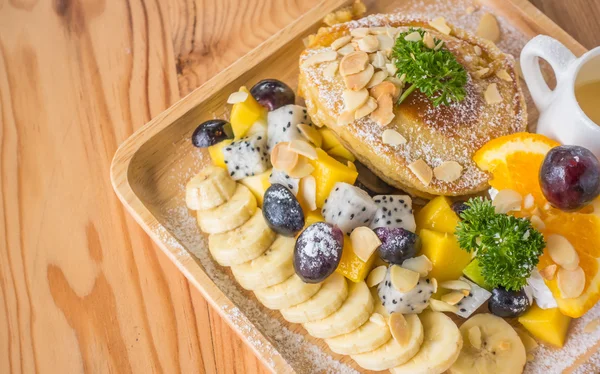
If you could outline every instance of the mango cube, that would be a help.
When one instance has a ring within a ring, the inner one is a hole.
[[[562,314],[558,308],[546,309],[542,309],[535,304],[524,314],[518,318],[519,323],[535,337],[545,342],[553,345],[560,348],[564,345],[571,320],[571,318]]]
[[[242,178],[239,182],[247,187],[253,193],[257,200],[258,206],[262,207],[263,200],[264,194],[270,185],[269,178],[273,169],[270,169],[258,175]]]
[[[355,156],[342,145],[340,144],[328,150],[328,153],[332,156],[340,158],[354,162],[356,160]]]
[[[324,222],[324,219],[319,209],[316,210],[305,214],[305,228],[315,223],[320,222]]]
[[[458,279],[461,275],[463,270],[471,261],[471,255],[460,248],[457,240],[454,234],[450,233],[434,231],[427,229],[420,230],[421,245],[422,243],[420,254],[426,255],[433,264],[433,269],[428,275],[435,278],[439,281],[454,280]]]
[[[483,276],[477,259],[473,259],[463,270],[463,274],[472,281],[481,287],[491,291],[493,287],[487,285]]]
[[[332,130],[325,127],[321,127],[319,131],[322,137],[322,144],[321,148],[327,151],[339,145],[342,145],[337,136]]]
[[[460,220],[457,214],[452,209],[450,200],[446,197],[440,196],[433,199],[418,212],[416,216],[417,232],[423,229],[428,229],[448,233],[454,233]]]
[[[262,119],[264,120],[267,112],[265,108],[260,105],[253,97],[245,86],[242,86],[239,91],[248,93],[248,97],[245,101],[236,103],[233,106],[231,111],[230,120],[234,134],[236,140],[241,138],[245,135],[255,122]]]
[[[348,279],[354,282],[360,282],[364,280],[372,269],[375,259],[379,257],[376,252],[373,253],[367,262],[362,261],[354,252],[349,236],[345,235],[342,257],[336,271],[344,276]]]
[[[208,151],[211,157],[212,161],[214,165],[222,168],[227,169],[227,165],[225,164],[223,152],[223,148],[231,144],[234,140],[228,139],[208,147]]]
[[[312,175],[315,179],[316,183],[316,203],[317,207],[322,207],[326,198],[328,197],[334,185],[338,182],[343,182],[351,184],[353,185],[358,175],[356,171],[341,163],[334,159],[321,149],[317,149],[317,160],[308,160],[314,168]]]

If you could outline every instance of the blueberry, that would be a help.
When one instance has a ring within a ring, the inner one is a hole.
[[[452,209],[460,218],[461,213],[468,209],[468,207],[464,201],[457,201],[452,204]]]
[[[341,259],[344,239],[344,235],[338,227],[326,222],[317,222],[307,228],[301,233],[296,242],[294,252],[293,263],[296,274],[306,283],[318,283],[324,280],[335,271]]]
[[[488,302],[488,307],[491,313],[500,317],[517,317],[523,314],[529,309],[530,305],[529,299],[524,289],[517,291],[509,291],[500,286],[492,290],[492,295]]]
[[[224,120],[214,119],[201,123],[195,130],[192,135],[192,142],[195,147],[204,148],[211,146],[227,139],[233,139],[234,135],[230,123]]]
[[[378,249],[379,256],[385,261],[394,264],[401,265],[404,260],[414,257],[420,248],[421,244],[419,236],[409,231],[402,228],[384,227],[378,227],[374,231],[382,243]]]
[[[276,183],[270,186],[265,192],[262,210],[267,225],[274,231],[284,236],[292,237],[304,227],[305,219],[303,211],[297,199],[285,186]]]
[[[295,95],[293,90],[283,82],[275,79],[266,79],[260,81],[251,88],[250,93],[259,104],[271,111],[279,108],[283,106],[295,103]]]

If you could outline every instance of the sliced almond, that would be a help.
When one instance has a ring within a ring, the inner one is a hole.
[[[545,229],[545,224],[542,220],[538,215],[532,215],[530,219],[532,225],[537,231]]]
[[[481,47],[477,45],[475,45],[474,48],[475,53],[477,56],[481,56],[483,52]]]
[[[447,303],[440,300],[433,299],[429,299],[430,307],[433,311],[441,312],[445,312],[458,313],[458,307]]]
[[[557,285],[561,294],[561,297],[566,299],[571,298],[576,298],[580,296],[583,292],[585,285],[585,274],[582,268],[578,266],[575,270],[571,271],[563,268],[559,268],[557,275]]]
[[[472,326],[468,331],[468,338],[469,342],[473,347],[474,348],[478,350],[481,349],[482,343],[481,335],[481,331],[479,327],[477,326]]]
[[[289,150],[295,152],[312,160],[317,159],[317,154],[316,150],[312,145],[305,141],[296,139],[291,141],[288,146]]]
[[[335,77],[339,67],[339,63],[338,61],[334,61],[330,63],[324,68],[323,73],[325,77],[331,78]]]
[[[441,42],[440,40],[436,46],[435,45],[434,51],[438,51],[439,50],[443,47],[444,43],[444,42],[442,39]]]
[[[496,76],[501,79],[508,82],[512,82],[513,80],[509,73],[504,69],[500,69],[495,72]]]
[[[463,168],[458,162],[452,161],[444,161],[442,164],[433,169],[434,176],[439,180],[446,182],[453,182],[460,178],[463,172]]]
[[[342,47],[343,47],[349,43],[352,38],[352,37],[348,35],[339,38],[332,42],[331,47],[332,49],[336,51]]]
[[[402,263],[402,267],[416,272],[422,277],[426,277],[433,268],[433,265],[426,255],[421,255],[416,257],[410,258],[406,260]]]
[[[431,283],[433,287],[433,292],[436,293],[438,289],[438,282],[436,278],[431,278]]]
[[[377,52],[370,55],[370,60],[372,55],[373,57],[371,61],[371,62],[374,67],[380,69],[384,69],[387,62],[388,63],[389,62],[387,58],[383,52],[379,51],[377,51]]]
[[[377,102],[374,98],[370,97],[369,97],[366,103],[355,111],[354,116],[355,119],[359,119],[364,117],[370,114],[375,110],[377,109]]]
[[[297,125],[297,127],[303,136],[318,148],[322,147],[322,140],[323,140],[320,132],[314,127],[307,124],[301,123]]]
[[[429,22],[429,25],[441,33],[447,35],[449,35],[452,29],[448,26],[444,17],[438,17]]]
[[[455,305],[459,303],[465,296],[461,291],[453,291],[447,294],[446,294],[441,297],[441,301],[448,303],[450,305]]]
[[[435,41],[432,35],[428,32],[426,32],[423,37],[423,42],[426,47],[430,49],[434,49],[435,47]]]
[[[526,195],[524,199],[523,200],[523,208],[527,210],[532,209],[535,203],[535,201],[533,196],[530,192],[530,194]]]
[[[398,70],[398,69],[395,64],[391,63],[389,63],[385,65],[387,71],[390,76],[395,76]]]
[[[362,71],[358,73],[344,76],[344,81],[347,88],[357,91],[363,89],[368,83],[371,79],[374,73],[374,67],[369,63],[366,68]]]
[[[449,281],[445,281],[440,283],[440,287],[444,288],[445,289],[462,291],[460,290],[471,290],[471,286],[468,282],[461,280],[451,280]]]
[[[521,211],[521,204],[523,199],[521,195],[516,191],[510,189],[506,189],[498,192],[494,198],[492,203],[495,208],[495,213],[505,214],[512,211]]]
[[[376,36],[379,42],[379,50],[384,50],[393,48],[395,43],[393,38],[386,34],[380,34]]]
[[[363,262],[367,262],[378,247],[382,244],[377,235],[368,227],[362,226],[354,229],[351,234],[350,238],[354,252]]]
[[[546,242],[546,249],[553,262],[567,270],[572,271],[576,270],[579,265],[579,257],[573,246],[568,239],[561,235],[555,234],[547,235]]]
[[[305,177],[311,174],[314,170],[314,166],[308,162],[306,157],[300,155],[297,164],[293,168],[289,170],[285,170],[290,177],[300,179]]]
[[[489,13],[485,13],[482,17],[477,28],[476,35],[485,39],[489,40],[493,42],[497,42],[500,38],[500,29],[497,20],[495,16]]]
[[[316,202],[316,181],[315,177],[311,175],[307,175],[301,179],[300,183],[300,187],[298,195],[298,199],[303,207],[307,207],[310,211],[314,211],[317,207]]]
[[[600,318],[596,318],[586,324],[583,330],[586,333],[591,333],[595,331],[600,325]]]
[[[377,100],[382,96],[388,94],[392,96],[395,100],[399,95],[399,90],[397,86],[393,83],[389,81],[384,81],[370,89],[370,95]]]
[[[475,8],[472,6],[468,6],[466,9],[466,14],[470,15],[471,14],[475,11]]]
[[[366,283],[369,288],[373,287],[381,283],[384,279],[386,274],[387,268],[384,264],[373,269],[369,274],[367,278]]]
[[[371,88],[383,82],[388,75],[386,71],[380,70],[374,73],[370,81],[368,82],[366,86],[367,88]]]
[[[338,118],[337,123],[338,126],[345,126],[353,122],[354,120],[355,112],[351,111],[343,111]]]
[[[333,61],[337,59],[337,53],[334,51],[324,51],[326,52],[321,52],[313,55],[308,58],[304,61],[303,66],[309,66],[325,62]]]
[[[393,338],[400,346],[404,346],[408,343],[410,336],[410,330],[407,322],[404,316],[400,313],[392,313],[389,318],[389,325],[391,334]]]
[[[406,144],[407,140],[401,134],[396,131],[392,129],[386,129],[382,134],[382,142],[387,145],[395,146],[399,145]]]
[[[404,40],[412,42],[417,42],[422,40],[421,34],[417,31],[415,31],[411,33],[406,35],[404,38]]]
[[[370,32],[369,28],[362,27],[360,28],[352,29],[350,32],[350,34],[354,37],[358,38],[362,38],[368,35],[369,35]]]
[[[369,321],[378,325],[382,327],[386,326],[387,324],[386,320],[381,314],[377,313],[374,313],[370,316]]]
[[[368,35],[358,41],[358,46],[360,50],[368,53],[372,53],[377,51],[379,47],[379,41],[377,37],[373,35]]]
[[[419,180],[426,186],[430,184],[433,177],[433,172],[431,168],[426,162],[421,159],[415,161],[408,165],[408,167]]]
[[[345,46],[337,50],[337,53],[342,56],[345,56],[355,51],[355,49],[354,45],[350,44],[346,44]]]
[[[369,58],[368,54],[362,51],[357,51],[350,53],[343,57],[340,62],[339,69],[341,75],[345,76],[358,73],[364,70],[367,66],[369,62]]]
[[[249,93],[244,91],[236,91],[238,92],[234,92],[228,97],[227,102],[229,104],[234,104],[242,102],[245,102],[249,95]]]
[[[397,265],[392,265],[390,269],[390,279],[392,284],[394,288],[401,292],[407,292],[413,289],[417,284],[419,280],[420,275],[416,272],[408,269],[403,268]]]
[[[271,163],[275,169],[282,170],[287,172],[292,169],[296,166],[299,160],[299,155],[295,152],[288,149],[289,143],[285,142],[279,142],[273,149],[271,153]]]
[[[470,292],[471,291],[466,290],[462,290],[460,291],[465,297],[468,296],[469,296]]]
[[[369,93],[366,89],[362,89],[357,91],[346,89],[342,94],[343,101],[345,106],[345,111],[353,112],[365,104],[369,98]]]
[[[477,78],[481,78],[487,75],[490,71],[490,69],[488,68],[481,68],[473,72],[473,75]]]
[[[547,266],[543,269],[539,271],[540,275],[546,280],[550,281],[554,279],[558,267],[556,264],[552,264]]]
[[[354,163],[353,162],[348,160],[347,162],[347,166],[354,171],[357,171],[357,169]]]
[[[377,108],[371,113],[371,117],[379,126],[384,127],[391,123],[395,116],[393,109],[393,99],[391,95],[388,94],[380,96],[377,100]]]

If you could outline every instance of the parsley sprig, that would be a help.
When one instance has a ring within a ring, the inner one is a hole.
[[[458,62],[453,54],[445,48],[431,49],[424,45],[423,38],[425,31],[421,29],[411,28],[409,31],[402,33],[397,37],[392,54],[395,64],[398,69],[397,76],[406,75],[405,82],[411,84],[400,97],[397,104],[405,100],[414,90],[418,89],[433,101],[434,106],[448,105],[452,102],[462,101],[466,95],[465,86],[467,82],[467,74],[465,68]],[[405,40],[405,36],[416,31],[421,34],[421,40],[416,42]],[[435,45],[441,42],[434,39]]]
[[[545,247],[545,243],[542,234],[533,228],[529,220],[508,215],[496,213],[491,201],[483,198],[472,198],[466,203],[468,208],[459,215],[462,219],[457,228],[456,233],[460,247],[470,253],[475,252],[483,276],[487,284],[492,287],[502,286],[508,290],[518,291],[524,286],[531,273],[536,267]]]

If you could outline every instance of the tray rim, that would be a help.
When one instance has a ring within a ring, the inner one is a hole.
[[[113,158],[110,169],[110,178],[114,191],[128,212],[166,255],[253,352],[258,359],[273,373],[295,373],[294,369],[279,352],[277,348],[248,319],[234,322],[225,310],[237,308],[196,262],[191,255],[179,258],[174,254],[180,250],[167,242],[179,242],[154,216],[135,193],[129,181],[129,167],[138,150],[148,141],[164,129],[173,124],[174,120],[201,104],[215,92],[220,90],[245,72],[258,65],[293,39],[321,20],[324,15],[352,1],[350,0],[322,0],[315,6],[241,57],[215,76],[180,99],[137,130],[118,147]],[[504,0],[550,35],[561,42],[577,55],[585,53],[587,49],[527,0]],[[251,338],[260,344],[251,344],[248,339]],[[162,233],[159,238],[158,231]]]

